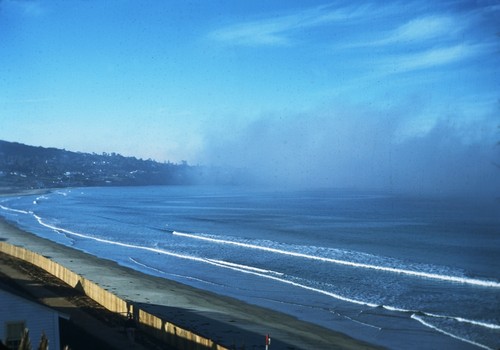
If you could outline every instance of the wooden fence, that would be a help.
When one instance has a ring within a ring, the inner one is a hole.
[[[228,350],[227,348],[220,345],[209,339],[196,334],[173,324],[167,320],[162,319],[139,308],[134,308],[133,303],[124,300],[104,289],[93,282],[77,274],[63,266],[39,254],[24,248],[12,245],[5,242],[0,242],[0,251],[30,263],[41,268],[60,279],[72,287],[80,289],[89,297],[110,311],[124,315],[129,312],[134,314],[138,320],[139,327],[143,330],[160,339],[167,344],[176,348],[190,350]]]

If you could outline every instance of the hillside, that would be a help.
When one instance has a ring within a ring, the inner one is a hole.
[[[114,153],[93,154],[67,151],[62,149],[38,147],[0,140],[0,187],[11,187],[23,189],[30,189],[64,187],[97,186],[130,186],[153,185],[185,185],[208,181],[207,169],[197,166],[191,166],[184,162],[180,164],[169,163],[161,163],[151,160],[144,160],[133,157],[127,157]]]

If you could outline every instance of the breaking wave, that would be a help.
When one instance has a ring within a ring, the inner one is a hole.
[[[493,288],[500,288],[500,283],[493,281],[470,278],[448,275],[444,275],[432,273],[385,266],[368,264],[313,255],[265,246],[229,240],[205,236],[174,231],[173,234],[182,237],[206,241],[218,244],[232,245],[252,249],[290,256],[342,265],[358,268],[369,269],[417,277],[465,284]]]

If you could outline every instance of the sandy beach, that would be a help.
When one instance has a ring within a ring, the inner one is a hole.
[[[0,240],[23,247],[48,257],[124,299],[132,302],[148,312],[169,320],[179,326],[211,339],[227,347],[233,346],[254,349],[264,348],[264,336],[269,333],[272,338],[272,349],[375,349],[376,347],[351,338],[345,335],[305,322],[284,314],[244,303],[240,301],[200,290],[168,280],[147,275],[119,265],[114,262],[97,258],[88,254],[43,239],[9,224],[2,219],[0,223]]]

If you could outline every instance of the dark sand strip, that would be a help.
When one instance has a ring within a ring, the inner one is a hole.
[[[270,350],[289,349],[378,349],[376,347],[322,327],[298,320],[293,317],[226,297],[193,288],[176,282],[144,274],[128,268],[120,266],[114,262],[96,257],[55,243],[19,229],[0,219],[0,239],[14,245],[20,246],[48,257],[53,260],[99,285],[123,299],[130,301],[146,311],[169,321],[181,327],[208,338],[228,347],[235,345],[239,348],[254,349],[264,348],[264,337],[268,332],[272,338]]]

